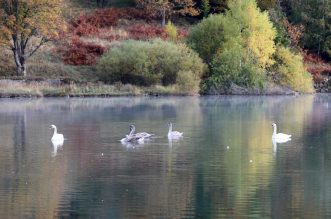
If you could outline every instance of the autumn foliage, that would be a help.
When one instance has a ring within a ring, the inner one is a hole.
[[[3,0],[0,4],[0,45],[2,45],[13,51],[13,59],[15,60],[17,76],[26,76],[26,60],[30,57],[44,44],[50,40],[57,39],[59,38],[59,33],[66,29],[66,25],[61,14],[61,0],[31,0],[27,1],[11,0]]]
[[[98,45],[91,43],[87,43],[82,41],[78,38],[73,38],[68,48],[62,51],[63,53],[63,59],[66,64],[77,65],[92,65],[96,64],[97,58],[101,56],[105,51],[105,48],[99,45]]]
[[[128,20],[139,19],[150,20],[151,16],[142,10],[137,9],[133,8],[109,8],[107,9],[102,9],[96,10],[92,13],[87,15],[83,14],[77,17],[72,23],[71,32],[79,36],[98,35],[101,28],[109,27],[117,25],[120,19],[124,19]]]
[[[66,64],[77,65],[94,65],[98,57],[102,55],[106,48],[95,43],[87,43],[82,38],[93,38],[109,42],[131,39],[140,40],[146,40],[155,38],[168,39],[169,37],[165,30],[165,28],[160,25],[151,22],[154,17],[146,12],[142,10],[134,8],[109,8],[105,9],[98,9],[89,14],[82,14],[72,21],[67,35],[62,37],[64,46],[59,50]],[[179,27],[177,31],[177,39],[184,39],[188,34],[188,29]],[[145,22],[136,22],[139,20],[143,20]]]
[[[131,39],[140,40],[152,38],[160,38],[164,39],[168,37],[167,36],[163,27],[159,26],[146,25],[140,24],[136,24],[138,25],[129,26],[127,30],[129,32],[130,36]]]
[[[323,83],[325,81],[325,77],[322,74],[331,73],[331,68],[330,64],[327,63],[321,59],[321,57],[316,54],[306,52],[304,55],[304,62],[308,64],[307,71],[312,74],[314,81],[317,84]]]

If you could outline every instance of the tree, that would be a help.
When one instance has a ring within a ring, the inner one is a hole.
[[[274,55],[276,62],[271,68],[271,76],[275,82],[289,87],[297,91],[301,92],[310,93],[314,92],[314,89],[312,75],[308,73],[304,65],[303,59],[301,55],[294,53],[288,48],[283,47],[279,46],[276,51]]]
[[[263,68],[270,66],[273,62],[272,56],[275,51],[275,47],[274,40],[276,35],[276,31],[272,23],[269,19],[267,12],[261,12],[257,6],[255,0],[239,0],[229,3],[229,11],[226,15],[226,20],[229,20],[230,23],[235,23],[239,27],[243,41],[244,47],[247,53],[247,55],[256,60],[257,65]]]
[[[51,40],[59,37],[59,32],[65,30],[65,22],[63,21],[60,12],[61,0],[1,0],[0,5],[0,44],[12,50],[15,63],[17,76],[26,76],[26,62],[42,45]]]
[[[195,7],[195,2],[192,0],[136,0],[136,3],[138,7],[143,8],[147,11],[154,15],[161,16],[162,18],[162,26],[165,26],[166,22],[166,16],[172,15],[170,14],[177,13],[183,15],[190,15],[195,16],[199,14],[199,10]]]
[[[209,15],[211,9],[210,2],[209,0],[202,0],[202,6],[201,4],[203,16],[206,17]]]
[[[288,17],[291,24],[297,25],[303,25],[304,30],[301,40],[301,45],[305,48],[326,58],[331,59],[331,4],[330,0],[312,0],[308,1],[300,0],[286,0],[282,2],[282,7]]]
[[[199,24],[194,27],[188,37],[188,43],[190,47],[196,51],[200,56],[209,66],[209,74],[204,76],[203,90],[207,91],[211,89],[225,89],[233,83],[243,86],[250,87],[261,84],[266,72],[267,67],[271,66],[274,61],[272,56],[275,51],[275,46],[274,41],[276,32],[266,12],[261,12],[254,0],[237,0],[229,3],[229,10],[224,14],[212,15],[205,19]]]

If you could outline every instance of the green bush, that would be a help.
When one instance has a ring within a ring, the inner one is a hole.
[[[189,92],[194,89],[199,85],[201,77],[205,68],[203,62],[196,53],[183,44],[176,44],[172,42],[163,41],[159,39],[156,39],[148,42],[130,40],[124,41],[113,47],[101,57],[97,64],[100,80],[109,83],[120,82],[143,86],[160,85],[166,86],[170,85],[174,85],[178,82],[180,87],[184,89],[189,89],[182,92]],[[192,87],[183,86],[181,80],[182,74],[185,74],[186,79],[194,84]]]
[[[207,18],[204,18],[200,23],[193,27],[189,35],[188,34],[187,42],[190,47],[197,52],[200,56],[206,63],[210,64],[214,56],[222,46],[225,40],[224,35],[224,16],[220,15],[211,15]]]
[[[274,72],[272,76],[272,80],[276,82],[285,86],[288,86],[294,90],[301,92],[308,93],[314,92],[313,81],[312,76],[306,70],[304,65],[302,55],[292,53],[288,48],[278,47],[275,54],[275,58],[276,64],[272,65],[271,72]]]
[[[262,69],[255,65],[253,61],[248,58],[244,56],[243,48],[238,44],[233,44],[229,49],[225,49],[214,57],[211,67],[211,75],[203,82],[202,91],[207,93],[211,90],[222,93],[226,93],[233,83],[234,84],[245,87],[251,87],[262,86],[264,77],[264,73]]]

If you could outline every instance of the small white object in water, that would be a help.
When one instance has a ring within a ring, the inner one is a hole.
[[[227,150],[228,149],[231,147],[227,146]]]
[[[101,153],[101,157],[102,156],[105,154]]]
[[[254,161],[250,160],[250,164],[251,163]]]

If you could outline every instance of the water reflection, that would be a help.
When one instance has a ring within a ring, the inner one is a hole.
[[[146,141],[134,141],[132,142],[121,142],[124,147],[129,150],[132,149],[140,148],[144,146],[145,142]]]
[[[240,97],[170,98],[118,98],[11,100],[1,100],[0,117],[0,164],[2,168],[0,176],[0,218],[6,218],[213,218],[287,218],[291,217],[326,218],[331,217],[331,148],[328,144],[331,138],[331,113],[328,106],[331,101],[329,96],[301,96],[297,97]],[[155,133],[157,137],[141,144],[123,144],[119,141],[131,123],[136,124],[139,129]],[[65,150],[61,150],[62,145],[56,143],[49,147],[49,130],[44,128],[55,120],[66,137]],[[281,144],[271,140],[273,122],[280,124],[284,133],[291,133],[294,137],[291,141]],[[169,121],[174,122],[180,131],[185,133],[185,137],[179,140],[168,140],[165,125]]]
[[[56,141],[51,141],[52,143],[53,149],[52,153],[52,157],[55,157],[57,154],[57,152],[60,148],[61,150],[64,142],[62,141],[58,141],[54,140]]]

